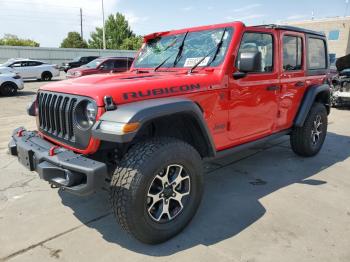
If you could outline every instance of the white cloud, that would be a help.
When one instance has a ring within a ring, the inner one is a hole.
[[[188,12],[192,10],[193,10],[193,6],[188,6],[181,9],[184,10],[182,11]]]
[[[133,27],[138,24],[143,23],[149,20],[149,17],[147,16],[138,16],[133,13],[133,12],[129,12],[124,14],[129,23],[131,27]]]
[[[232,10],[234,12],[246,12],[248,11],[259,7],[263,5],[262,4],[254,3],[256,4],[252,4],[237,8]]]

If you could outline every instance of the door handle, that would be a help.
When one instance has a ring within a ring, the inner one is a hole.
[[[280,90],[280,87],[278,86],[269,86],[265,89],[268,91],[275,91]]]
[[[304,82],[300,81],[296,83],[295,82],[295,87],[302,87],[306,84]]]

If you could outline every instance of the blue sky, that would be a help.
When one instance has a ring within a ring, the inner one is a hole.
[[[117,12],[123,12],[129,20],[132,28],[137,34],[145,35],[152,32],[180,28],[239,20],[249,25],[264,23],[277,23],[283,21],[294,21],[310,19],[313,12],[315,19],[327,17],[344,16],[346,12],[346,0],[320,0],[316,1],[306,0],[280,1],[274,0],[268,1],[250,0],[238,1],[222,0],[218,1],[208,0],[195,0],[191,1],[177,0],[173,1],[155,0],[104,0],[106,15]],[[50,0],[0,0],[0,36],[6,33],[16,34],[21,37],[31,38],[40,42],[42,46],[57,47],[69,31],[80,31],[79,20],[79,8],[83,8],[84,34],[86,39],[94,28],[101,25],[101,0],[62,0],[58,1]],[[350,15],[350,8],[346,14]]]

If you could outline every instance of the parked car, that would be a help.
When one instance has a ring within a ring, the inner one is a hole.
[[[130,57],[105,57],[101,58],[98,58],[85,65],[81,66],[81,67],[68,70],[67,74],[67,78],[75,78],[87,75],[96,74],[101,74],[105,73],[112,72],[118,73],[128,71],[131,66],[133,62],[134,58]]]
[[[36,79],[46,81],[50,81],[53,77],[57,77],[60,73],[58,69],[58,66],[56,65],[49,64],[38,60],[26,59],[12,59],[1,65],[3,67],[7,67],[11,68],[16,72],[24,79]]]
[[[73,60],[73,61],[67,63],[63,63],[62,67],[63,71],[67,73],[68,70],[70,69],[79,67],[88,63],[92,61],[93,60],[97,59],[100,56],[81,56],[83,57],[78,57],[74,59]]]
[[[16,94],[18,90],[22,90],[24,87],[23,79],[16,73],[10,68],[4,67],[0,67],[0,94],[6,96],[12,96]]]
[[[309,157],[317,155],[321,149],[327,134],[327,121],[330,110],[330,87],[326,79],[329,64],[328,60],[326,36],[322,33],[294,27],[274,25],[246,26],[241,22],[228,23],[156,33],[145,37],[145,43],[128,72],[116,75],[106,74],[67,80],[46,85],[39,89],[36,99],[29,108],[29,114],[35,117],[38,131],[28,131],[22,127],[14,130],[8,149],[28,169],[37,171],[41,178],[69,193],[80,195],[91,194],[107,183],[113,211],[122,228],[144,243],[155,244],[168,240],[183,230],[193,217],[201,201],[203,189],[203,161],[223,157],[286,135],[290,137],[291,148],[298,156]],[[278,162],[278,155],[273,158]]]

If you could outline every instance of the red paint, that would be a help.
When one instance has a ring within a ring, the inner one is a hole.
[[[19,130],[17,133],[17,137],[22,137],[25,130],[23,129]]]
[[[49,156],[54,156],[55,154],[55,150],[59,148],[60,148],[60,147],[56,145],[56,146],[51,147],[49,150]]]
[[[282,55],[281,56],[283,31],[259,27],[246,27],[243,23],[235,22],[223,24],[206,26],[159,33],[158,35],[169,35],[202,30],[229,27],[235,28],[225,59],[221,65],[204,69],[198,67],[192,74],[188,74],[188,68],[173,68],[171,72],[154,72],[148,68],[138,69],[149,73],[137,73],[132,66],[131,71],[115,75],[94,75],[53,83],[42,87],[43,90],[81,95],[93,98],[100,108],[99,115],[101,117],[104,104],[103,100],[104,96],[112,96],[117,105],[143,100],[174,96],[186,97],[191,99],[203,109],[205,119],[214,141],[217,150],[223,150],[242,143],[255,140],[282,130],[291,127],[302,98],[307,88],[315,84],[320,84],[324,79],[325,75],[313,76],[305,76],[305,69],[290,73],[283,72]],[[274,38],[274,70],[270,73],[249,74],[244,78],[237,80],[233,79],[232,74],[238,70],[234,67],[242,36],[246,31],[255,32],[263,32],[272,34]],[[49,137],[44,136],[49,140],[70,149],[83,154],[89,154],[97,151],[101,141],[92,138],[87,149],[79,150],[62,144]],[[177,91],[180,86],[188,86],[190,85],[200,85],[200,89],[192,89],[185,92],[179,92],[171,93],[157,90],[174,87]],[[125,99],[125,93],[137,92],[146,93],[157,88],[155,96],[140,97]],[[272,92],[265,89],[272,85],[280,86],[278,90]],[[300,35],[304,43],[303,47],[305,53],[305,39],[302,33],[287,32],[293,35]],[[302,87],[296,88],[295,84],[301,81],[306,84]],[[149,39],[158,34],[152,34],[145,37]],[[307,64],[304,57],[303,65]]]

